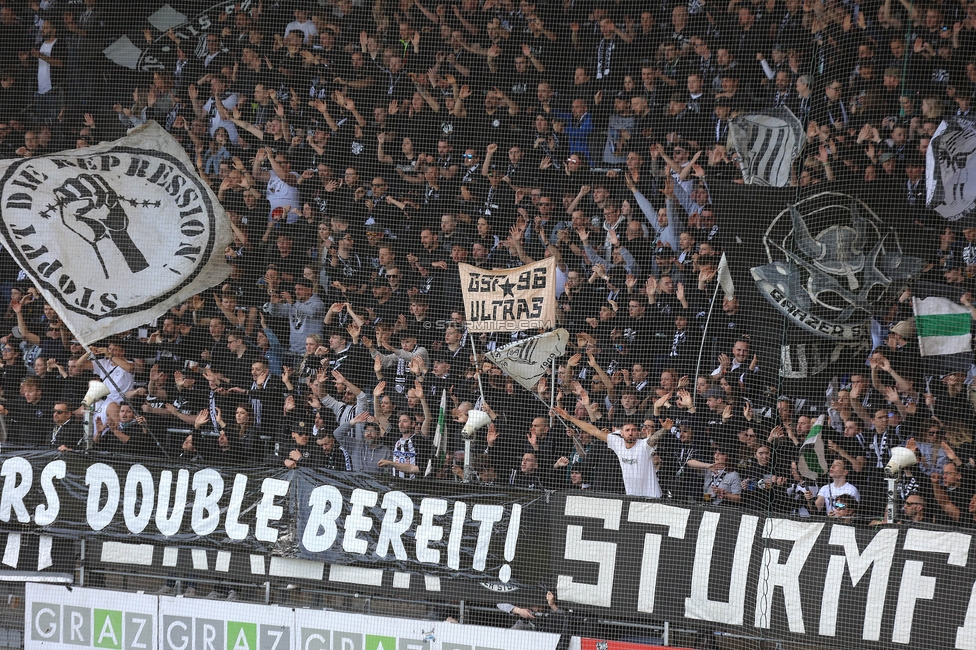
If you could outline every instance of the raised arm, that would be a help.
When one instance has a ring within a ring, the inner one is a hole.
[[[570,415],[563,407],[557,407],[551,410],[553,414],[572,424],[581,430],[606,443],[609,435],[592,424],[578,419]]]
[[[259,182],[266,183],[270,178],[270,173],[261,169],[261,163],[267,158],[268,149],[263,147],[257,149],[257,151],[254,159],[252,163],[252,167],[251,174],[254,179]]]
[[[429,438],[430,434],[431,412],[426,397],[426,393],[423,389],[422,385],[419,381],[415,383],[420,395],[420,401],[424,416],[424,420],[421,426],[421,435],[425,438]]]
[[[352,115],[360,127],[365,127],[367,122],[363,115],[358,111],[353,100],[342,93],[343,92],[336,91],[335,96],[335,101]]]
[[[376,137],[377,139],[377,159],[382,163],[390,165],[394,164],[394,160],[392,156],[384,152],[384,146],[386,139],[385,133],[377,133]]]
[[[415,86],[418,92],[428,105],[435,113],[439,112],[440,108],[440,104],[434,99],[432,95],[418,84],[415,83]]]
[[[588,360],[588,364],[594,370],[601,381],[604,385],[611,400],[616,402],[616,389],[611,379],[597,361],[591,353],[587,353]]]
[[[334,132],[338,131],[339,127],[337,123],[328,110],[327,103],[323,100],[316,99],[309,101],[309,105],[317,110],[322,114],[323,118],[331,131]]]

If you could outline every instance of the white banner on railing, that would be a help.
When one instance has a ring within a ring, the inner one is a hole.
[[[100,648],[114,650],[157,650],[158,597],[154,596],[83,588],[27,583],[26,588],[24,649],[29,650],[81,650],[85,648]]]
[[[481,627],[438,621],[380,617],[338,612],[165,596],[153,596],[115,591],[28,584],[26,588],[25,619],[25,650],[81,650],[86,647],[113,650],[508,650],[514,648],[531,648],[535,650],[555,650],[560,635],[539,632]]]

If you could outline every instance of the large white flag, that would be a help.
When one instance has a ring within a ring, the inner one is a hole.
[[[969,174],[976,162],[976,126],[970,118],[954,117],[940,123],[931,140],[926,155],[926,195],[927,205],[947,220],[955,221],[971,215],[976,207],[976,178],[969,180]]]
[[[471,332],[516,331],[531,329],[551,328],[555,326],[557,277],[555,258],[549,258],[516,268],[497,270],[486,270],[467,264],[458,264],[468,328]]]
[[[567,330],[561,328],[556,330],[510,343],[486,354],[491,361],[522,386],[531,391],[542,376],[548,373],[554,360],[563,355],[570,335]]]
[[[192,295],[222,282],[231,270],[223,255],[233,236],[227,217],[211,189],[201,180],[181,146],[161,127],[151,121],[122,139],[79,150],[65,151],[36,157],[0,162],[0,175],[3,245],[83,346],[146,323]]]

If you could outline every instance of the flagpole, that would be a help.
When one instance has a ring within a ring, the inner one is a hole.
[[[480,374],[480,368],[478,362],[478,356],[475,345],[474,341],[474,337],[472,334],[469,338],[474,356],[474,360],[475,374],[477,379],[480,395],[481,393],[482,401],[483,403],[485,400],[482,382]]]
[[[551,370],[551,392],[549,422],[550,429],[552,428],[554,419],[552,413],[554,408],[556,392],[556,375],[557,359],[553,359]]]
[[[464,441],[464,463],[463,482],[467,483],[471,482],[471,475],[472,471],[471,464],[471,440],[466,438]],[[478,354],[475,345],[473,333],[469,338],[474,356],[475,375],[477,380],[482,402],[482,410],[485,399],[480,371],[480,367],[478,361]]]
[[[702,340],[700,346],[698,357],[696,365],[695,377],[698,377],[700,370],[700,366],[710,320],[719,289],[722,287],[716,278],[716,285],[708,312],[704,329],[702,333]],[[695,396],[697,399],[698,382],[695,380]]]

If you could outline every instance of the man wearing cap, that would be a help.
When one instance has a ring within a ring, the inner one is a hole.
[[[432,356],[433,368],[427,375],[425,381],[425,391],[429,393],[434,399],[439,399],[443,390],[451,391],[454,386],[456,379],[451,373],[451,369],[453,357],[448,351],[435,352]]]
[[[621,468],[627,495],[661,498],[662,492],[653,462],[655,438],[638,439],[639,427],[633,423],[625,424],[618,435],[604,432],[594,425],[571,416],[565,409],[558,407],[552,410],[558,416],[594,437],[605,442],[610,449],[617,455]]]
[[[906,153],[904,161],[904,177],[895,177],[895,190],[889,195],[892,202],[889,222],[896,230],[904,246],[908,245],[910,249],[922,239],[918,235],[918,223],[928,223],[926,203],[925,160],[917,151],[913,150]]]
[[[707,136],[703,141],[703,146],[712,147],[716,144],[725,146],[728,141],[728,131],[730,123],[731,107],[731,101],[727,98],[722,97],[715,100],[713,109],[710,115],[710,123],[707,130]]]
[[[388,323],[396,322],[398,315],[404,312],[404,306],[402,301],[397,299],[387,277],[377,277],[372,279],[370,283],[372,299],[366,302],[365,308],[369,315],[369,320],[374,323],[378,321]]]
[[[337,370],[332,370],[332,375],[335,387],[335,393],[339,396],[339,400],[327,394],[322,394],[319,400],[321,407],[332,411],[336,421],[339,425],[351,421],[358,415],[369,410],[369,396],[350,380]],[[362,437],[362,425],[358,425],[353,429],[356,437]]]
[[[700,115],[688,110],[688,96],[686,92],[676,92],[671,95],[665,114],[662,119],[662,131],[670,142],[682,139],[701,143],[701,124]],[[676,160],[681,153],[674,151]],[[686,161],[678,161],[682,168]],[[681,171],[673,169],[674,173]]]
[[[591,489],[601,492],[615,494],[625,494],[626,490],[618,457],[604,444],[592,437],[588,432],[567,428],[567,437],[574,438],[571,451],[557,459],[554,465],[556,471],[555,482],[561,484],[570,484],[572,471],[579,471],[584,474]],[[561,467],[570,468],[561,482]]]
[[[880,354],[878,360],[880,369],[890,374],[894,380],[899,391],[904,391],[909,388],[912,381],[916,375],[919,356],[914,318],[909,318],[893,325],[889,330],[883,347],[876,349]],[[888,364],[882,362],[887,358]]]
[[[705,402],[708,410],[696,415],[696,426],[703,431],[707,431],[708,438],[722,444],[732,444],[734,436],[732,427],[725,426],[724,414],[730,400],[724,389],[714,386],[704,393]],[[687,401],[679,402],[682,406],[687,406]]]
[[[273,292],[266,311],[274,316],[288,318],[290,335],[289,340],[289,352],[295,355],[302,355],[305,351],[305,341],[309,336],[322,334],[323,328],[323,320],[326,312],[326,308],[319,296],[313,292],[313,283],[299,275],[294,282],[294,297],[289,291]]]
[[[313,451],[309,444],[312,426],[311,422],[307,422],[296,417],[293,417],[289,426],[291,441],[290,449],[284,457],[283,463],[286,468],[293,469],[304,463],[311,455]]]

